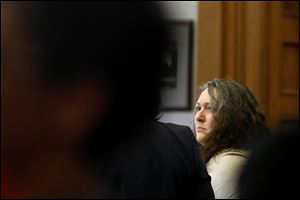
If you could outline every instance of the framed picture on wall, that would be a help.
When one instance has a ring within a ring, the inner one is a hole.
[[[162,100],[162,108],[164,111],[169,110],[191,110],[191,94],[192,76],[193,46],[193,21],[190,20],[182,21],[168,21],[167,23],[171,31],[171,37],[168,43],[168,47],[164,55],[163,64],[163,70],[161,74],[160,80]]]

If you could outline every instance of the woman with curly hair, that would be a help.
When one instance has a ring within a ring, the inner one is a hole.
[[[194,117],[196,138],[200,145],[200,150],[208,171],[212,179],[211,183],[215,193],[215,198],[238,198],[238,193],[237,182],[241,171],[246,163],[248,154],[247,147],[251,140],[258,136],[270,132],[265,122],[265,117],[260,106],[255,97],[246,86],[233,80],[215,79],[203,84],[200,89],[200,96],[196,104],[195,111],[195,119]]]

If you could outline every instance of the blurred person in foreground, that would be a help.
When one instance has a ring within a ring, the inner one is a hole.
[[[158,6],[150,2],[94,2],[90,1],[62,2],[51,1],[39,2],[15,2],[1,1],[1,198],[151,198],[185,197],[214,198],[209,175],[200,160],[195,140],[187,127],[159,123],[156,118],[159,111],[159,87],[157,78],[160,71],[161,59],[168,36],[168,32],[161,21],[161,13]]]
[[[299,177],[299,125],[285,129],[274,130],[272,135],[261,140],[251,142],[252,150],[250,154],[249,160],[246,166],[242,172],[239,181],[239,197],[244,199],[277,198],[281,198],[294,197],[298,195],[298,184],[297,184],[291,180]]]
[[[265,117],[260,106],[255,97],[247,87],[242,84],[232,80],[220,79],[214,79],[203,84],[200,89],[200,95],[195,108],[195,131],[197,140],[200,145],[200,149],[203,160],[212,179],[211,183],[216,197],[222,199],[238,198],[238,187],[237,183],[239,178],[240,173],[247,161],[248,155],[248,146],[251,141],[259,137],[263,137],[269,134],[269,130],[265,122]]]

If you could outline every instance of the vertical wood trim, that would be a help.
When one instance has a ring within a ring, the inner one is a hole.
[[[237,51],[235,56],[237,61],[236,72],[236,77],[235,79],[240,82],[245,83],[245,79],[246,57],[247,28],[248,25],[247,20],[248,11],[246,2],[240,1],[236,2],[235,2],[237,7],[236,7],[238,14],[236,23],[237,25],[237,36],[238,34],[237,41]]]
[[[273,2],[270,5],[271,10],[270,27],[270,32],[273,34],[269,34],[269,52],[270,50],[269,58],[270,68],[269,73],[271,73],[270,80],[269,107],[270,105],[269,120],[271,127],[275,128],[279,128],[280,122],[280,118],[279,114],[280,112],[279,108],[280,104],[280,96],[279,92],[280,84],[279,80],[280,76],[281,54],[281,39],[282,37],[280,29],[281,23],[281,12],[282,14],[281,5],[282,2]]]
[[[265,78],[262,69],[266,66],[262,65],[262,61],[264,53],[266,44],[263,40],[263,38],[265,27],[261,26],[265,23],[262,22],[267,18],[263,15],[264,9],[263,10],[264,2],[251,1],[247,1],[245,4],[247,12],[246,11],[245,22],[246,27],[245,36],[245,47],[244,45],[245,50],[244,54],[246,62],[242,63],[243,75],[243,81],[252,91],[260,102],[262,101],[262,88],[264,87],[261,83],[263,78]]]
[[[198,57],[197,88],[197,92],[200,85],[208,80],[216,78],[220,78],[222,75],[222,29],[222,1],[200,1],[199,4],[199,17],[198,36],[199,37],[198,44]]]
[[[237,4],[231,1],[225,1],[224,4],[223,20],[224,20],[223,30],[227,30],[223,32],[223,43],[225,51],[223,51],[223,62],[224,66],[222,69],[222,74],[227,78],[232,79],[236,79],[237,77],[236,69],[237,67],[237,61],[235,55],[237,52],[237,44],[238,28],[237,23],[238,15],[237,10],[236,8]]]
[[[243,82],[244,73],[243,72],[245,57],[244,53],[245,47],[245,36],[246,24],[245,20],[246,12],[246,8],[244,2],[234,1],[225,1],[223,8],[223,23],[222,32],[223,36],[222,40],[223,46],[223,52],[222,50],[223,58],[222,75],[226,78],[232,79]]]
[[[260,40],[261,44],[263,44],[262,49],[261,57],[260,58],[261,74],[260,78],[261,82],[260,81],[261,94],[260,99],[261,97],[261,103],[264,109],[266,116],[267,121],[269,125],[269,122],[270,110],[269,103],[271,100],[269,95],[270,89],[270,77],[272,73],[270,69],[270,60],[269,62],[270,56],[270,49],[269,51],[270,44],[268,43],[272,42],[267,39],[269,39],[270,31],[270,9],[269,2],[263,2],[262,15],[262,20],[261,27],[263,31]]]

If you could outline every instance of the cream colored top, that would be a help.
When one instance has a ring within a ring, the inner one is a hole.
[[[210,159],[206,166],[208,172],[211,177],[211,182],[215,195],[215,199],[234,199],[238,198],[238,189],[237,185],[241,171],[245,165],[247,161],[247,152],[231,150],[226,152],[221,153]]]

